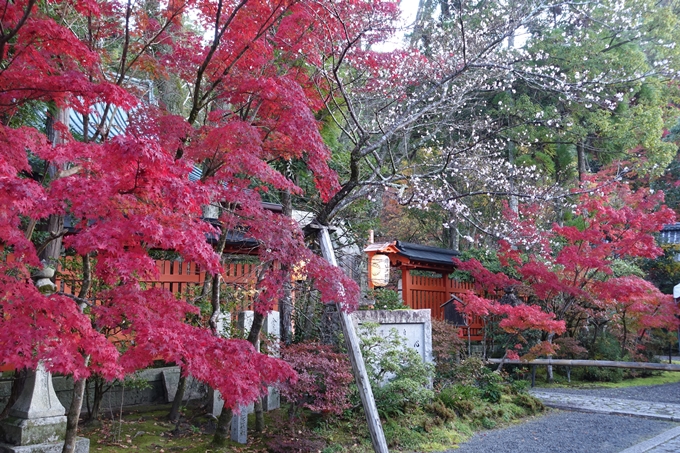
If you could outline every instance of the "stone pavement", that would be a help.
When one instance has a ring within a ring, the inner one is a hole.
[[[557,391],[538,390],[532,389],[530,393],[541,400],[546,406],[560,409],[599,413],[624,415],[642,417],[676,422],[680,422],[680,404],[673,404],[625,399],[599,397],[592,395],[580,395],[572,393],[561,393]]]
[[[648,418],[676,422],[680,422],[680,404],[672,404],[624,399],[600,397],[592,395],[582,395],[542,389],[532,389],[530,393],[542,401],[546,406],[566,410],[631,416]],[[680,427],[676,427],[646,441],[624,450],[620,453],[680,453]]]
[[[653,438],[634,446],[622,451],[621,453],[676,453],[680,452],[680,427],[676,427],[661,434]]]

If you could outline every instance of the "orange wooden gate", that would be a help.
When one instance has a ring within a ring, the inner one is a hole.
[[[473,283],[459,282],[446,276],[436,277],[414,275],[409,272],[402,272],[402,298],[406,305],[414,309],[430,309],[432,317],[436,319],[444,319],[444,305],[454,295],[474,290]],[[469,333],[471,341],[481,341],[483,337],[483,320],[475,315],[467,318],[467,325],[460,327],[460,337],[468,338]]]

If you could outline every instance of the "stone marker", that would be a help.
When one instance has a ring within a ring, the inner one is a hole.
[[[224,405],[224,401],[219,391],[209,387],[207,394],[207,407],[210,414],[217,418],[220,416]],[[217,329],[218,335],[227,338],[229,337],[231,329],[231,314],[229,313],[219,312],[217,320]]]
[[[180,372],[179,368],[162,371],[162,380],[166,397],[166,402],[170,402],[174,401],[178,387],[180,376]],[[201,386],[193,377],[189,376],[187,380],[183,401],[200,398],[205,394],[201,390]]]
[[[268,389],[268,393],[264,396],[262,401],[263,405],[263,411],[271,411],[280,408],[280,394],[279,389],[275,387],[269,386]]]
[[[390,336],[393,330],[403,340],[402,347],[412,349],[418,352],[425,363],[433,363],[432,344],[431,313],[428,308],[419,310],[372,310],[356,311],[351,314],[351,318],[357,330],[361,331],[361,323],[370,323],[379,324],[376,334],[385,337]],[[390,373],[386,373],[380,385],[384,385],[394,376]]]
[[[238,327],[243,333],[245,338],[249,333],[253,323],[254,315],[254,311],[249,310],[239,312],[238,317]],[[256,346],[256,350],[260,351],[259,350],[259,340]]]
[[[208,388],[207,405],[208,412],[216,418],[220,416],[224,405],[224,401],[219,391],[212,388]]]
[[[237,414],[235,410],[232,417],[231,426],[231,439],[236,442],[243,444],[247,444],[247,434],[248,414],[254,412],[254,404],[251,404],[246,407],[240,407]],[[252,326],[254,315],[254,311],[245,311],[239,312],[238,319],[238,328],[246,335],[248,334]],[[255,348],[259,351],[259,340]]]
[[[0,423],[0,429],[5,443],[0,443],[0,453],[61,453],[66,430],[66,422],[65,409],[58,399],[53,386],[51,376],[40,362],[37,369],[28,376],[23,391],[9,413],[9,417]],[[89,453],[89,439],[83,438],[76,438],[76,453]]]
[[[245,407],[241,407],[239,413],[234,412],[231,423],[231,438],[232,440],[241,444],[247,444],[247,435],[248,415],[254,411],[254,406],[251,402],[251,404]]]

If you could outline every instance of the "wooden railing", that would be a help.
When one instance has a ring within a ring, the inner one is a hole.
[[[642,362],[609,361],[601,360],[586,360],[564,359],[536,359],[529,361],[490,358],[488,362],[496,364],[531,366],[531,387],[535,387],[536,366],[564,366],[568,368],[575,367],[603,367],[662,371],[667,371],[680,372],[680,365],[676,364],[666,364],[662,363]]]

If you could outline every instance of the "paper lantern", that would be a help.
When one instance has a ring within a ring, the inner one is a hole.
[[[371,258],[370,267],[370,271],[371,283],[376,287],[385,287],[389,282],[390,261],[387,255],[376,254]]]

